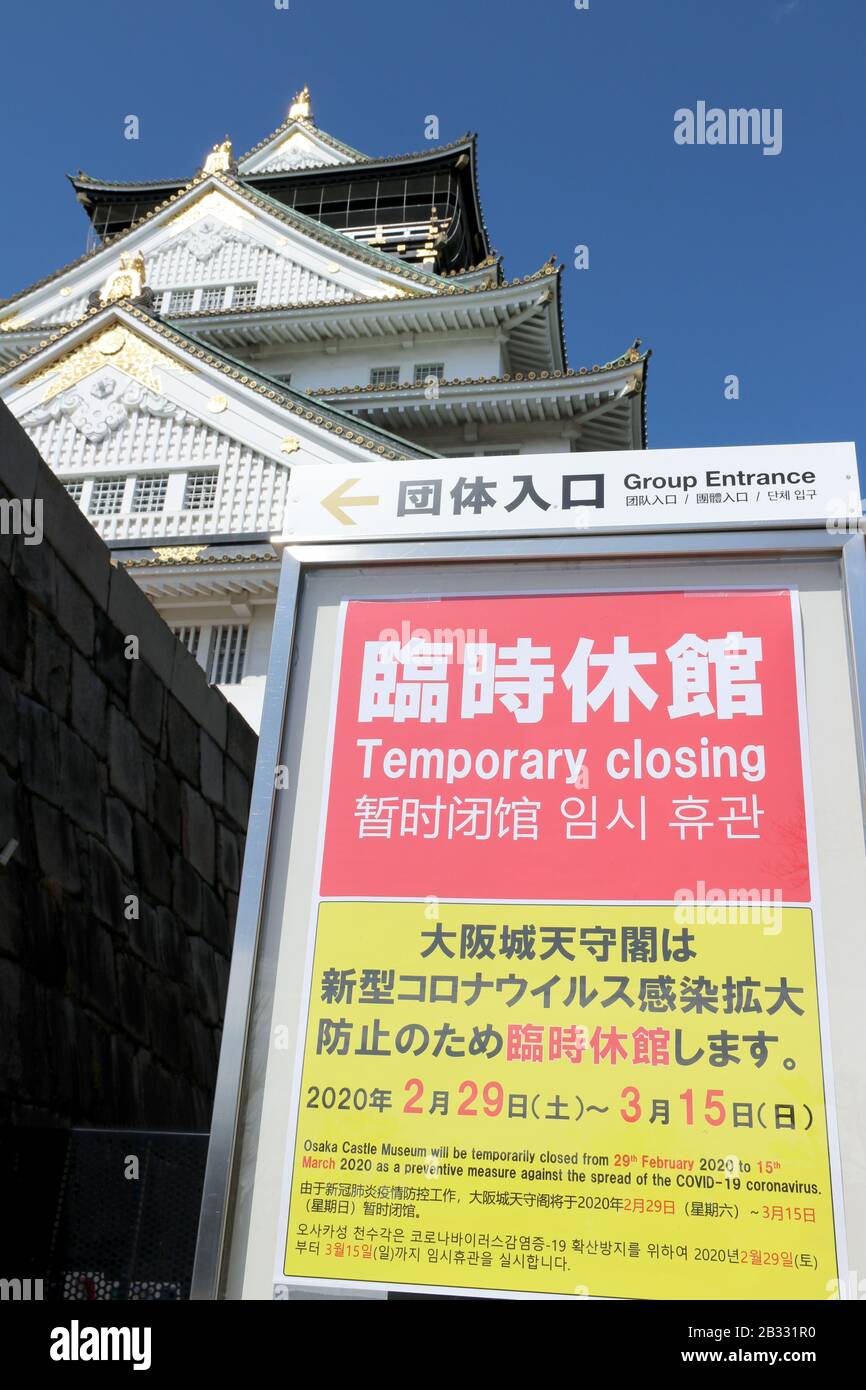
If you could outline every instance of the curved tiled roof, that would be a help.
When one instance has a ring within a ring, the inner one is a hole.
[[[389,459],[439,456],[432,451],[412,443],[376,426],[367,426],[364,431],[359,430],[355,418],[325,404],[319,409],[310,409],[311,397],[252,369],[227,355],[203,346],[199,341],[167,325],[127,299],[106,306],[97,306],[75,322],[64,326],[21,354],[0,371],[0,378],[19,368],[46,348],[102,314],[109,316],[113,311],[121,310],[152,329],[186,353],[217,369],[242,385],[279,404],[283,409],[351,443]]]
[[[5,308],[98,256],[108,248],[116,246],[138,231],[197,185],[211,179],[222,182],[231,190],[237,191],[264,211],[283,220],[286,225],[300,229],[325,245],[343,252],[378,269],[388,271],[401,279],[429,285],[444,283],[444,278],[432,272],[421,271],[409,266],[397,256],[358,244],[344,234],[282,204],[268,195],[260,193],[238,178],[221,173],[207,174],[201,171],[188,184],[156,206],[133,225],[72,261],[13,295],[0,300],[0,309]]]
[[[633,345],[621,356],[607,363],[574,369],[505,374],[501,375],[446,379],[439,382],[440,386],[448,387],[496,385],[561,380],[577,380],[630,365],[638,366],[646,363],[651,355],[651,348],[642,354],[638,350],[642,340],[636,339]],[[314,397],[326,396],[386,393],[398,391],[424,390],[423,386],[411,381],[388,386],[378,385],[362,385],[314,388],[307,393]]]

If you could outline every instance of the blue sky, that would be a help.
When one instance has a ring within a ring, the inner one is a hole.
[[[145,8],[95,0],[79,6],[49,3],[7,6],[3,18],[5,61],[0,108],[6,139],[0,294],[10,295],[83,252],[88,224],[64,176],[75,169],[126,180],[193,174],[211,145],[228,133],[242,152],[278,125],[296,88],[310,83],[318,125],[372,155],[424,149],[424,117],[438,115],[441,143],[477,130],[482,204],[492,239],[511,277],[533,271],[554,251],[566,265],[564,295],[571,366],[591,365],[617,356],[638,335],[653,349],[648,398],[650,447],[856,439],[866,472],[866,408],[859,370],[864,324],[864,196],[866,4],[858,0],[592,0],[584,12],[568,0],[491,4],[441,0],[430,6],[326,0],[291,0],[285,12],[268,0],[183,4],[152,0]],[[702,101],[717,107],[783,108],[783,152],[767,158],[758,147],[680,147],[673,140],[675,110]],[[576,244],[590,246],[590,270],[572,268]],[[725,400],[724,380],[731,373],[740,377],[740,400]],[[127,114],[140,118],[139,141],[122,138]]]

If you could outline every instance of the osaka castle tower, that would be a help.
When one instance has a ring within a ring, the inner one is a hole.
[[[294,463],[350,466],[447,457],[483,457],[485,472],[515,467],[510,455],[644,448],[647,356],[637,342],[604,366],[568,367],[561,312],[562,268],[549,260],[531,273],[510,280],[489,239],[478,196],[475,136],[416,153],[374,157],[319,129],[305,87],[278,128],[240,157],[226,137],[191,178],[126,184],[78,172],[70,182],[92,225],[88,253],[0,304],[0,395],[112,551],[207,672],[256,729],[259,721],[280,565],[273,539],[283,533],[287,480]]]

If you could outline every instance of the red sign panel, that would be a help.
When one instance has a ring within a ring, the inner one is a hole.
[[[323,897],[670,901],[681,891],[769,892],[790,903],[811,901],[793,628],[797,608],[788,591],[705,591],[350,601],[345,606],[321,891]]]

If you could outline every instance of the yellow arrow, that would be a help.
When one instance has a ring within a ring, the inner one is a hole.
[[[368,506],[377,505],[380,500],[378,496],[358,496],[349,498],[345,495],[351,487],[361,481],[358,477],[344,481],[334,491],[321,501],[321,505],[338,521],[344,525],[357,524],[356,520],[347,514],[343,507]]]

